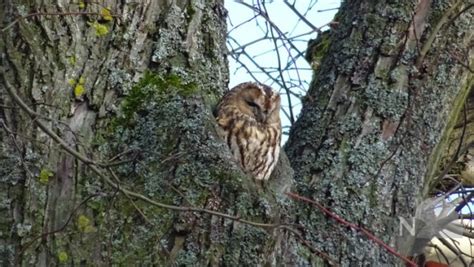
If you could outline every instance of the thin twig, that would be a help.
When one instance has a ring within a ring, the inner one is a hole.
[[[420,68],[426,55],[431,48],[432,45],[435,39],[444,24],[445,25],[448,21],[448,20],[451,15],[458,7],[458,6],[462,4],[464,0],[459,0],[459,1],[455,3],[452,7],[447,10],[438,21],[438,22],[433,29],[433,30],[428,38],[425,42],[420,52],[416,62],[416,67]]]
[[[98,196],[100,194],[94,194],[89,196],[76,206],[70,214],[65,223],[59,228],[42,234],[34,237],[22,246],[21,250],[19,251],[19,255],[18,259],[22,258],[20,256],[25,252],[28,247],[32,245],[35,241],[41,238],[41,239],[49,235],[55,234],[63,231],[68,225],[80,207],[85,204],[91,199],[94,197]]]
[[[286,226],[281,226],[280,228],[286,230],[290,232],[298,238],[302,244],[312,251],[312,253],[316,254],[316,255],[325,260],[332,266],[340,266],[338,263],[327,254],[319,250],[314,247],[298,232],[294,229]]]
[[[456,255],[456,259],[453,260],[459,259],[464,266],[469,266],[461,255],[461,252],[454,243],[452,244],[448,242],[445,238],[439,237],[438,236],[438,240],[455,255]],[[447,263],[450,264],[450,262]]]
[[[295,6],[289,3],[288,0],[284,0],[284,2],[299,18],[302,21],[313,30],[320,34],[322,33],[320,29],[319,28],[315,26],[300,13],[295,7]]]
[[[296,200],[302,201],[313,205],[323,212],[323,213],[342,225],[350,228],[354,230],[362,233],[368,237],[371,240],[378,244],[388,252],[393,255],[403,260],[409,265],[413,267],[417,267],[417,264],[399,253],[380,239],[364,228],[353,223],[347,221],[341,217],[335,214],[317,202],[308,198],[301,196],[291,192],[285,193],[290,197]]]
[[[129,194],[125,193],[124,194],[126,197],[130,201],[133,206],[142,217],[146,223],[147,222],[150,225],[154,225],[143,212],[136,204],[133,200]],[[109,172],[115,180],[118,186],[120,187],[121,180],[120,182],[120,180],[113,170],[111,168],[107,168]]]
[[[282,69],[281,63],[281,59],[279,49],[277,43],[277,39],[276,39],[274,34],[273,27],[270,27],[270,33],[274,44],[275,50],[277,56],[278,68],[281,80],[282,80],[283,87],[286,92],[287,100],[289,106],[292,107],[290,92],[289,88],[287,88],[284,76],[285,76]],[[294,118],[293,112],[292,108],[289,108],[289,114],[290,124],[293,124],[295,119]],[[266,14],[268,14],[268,12],[264,3],[263,1],[263,7]],[[269,16],[268,19],[270,19]]]
[[[7,79],[2,67],[2,74],[8,92],[10,96],[31,119],[33,119],[35,124],[62,147],[65,151],[75,157],[82,162],[101,178],[104,181],[109,185],[123,193],[155,206],[166,209],[183,212],[188,212],[205,213],[221,217],[227,219],[262,228],[277,228],[282,224],[271,224],[261,223],[243,219],[238,216],[234,216],[220,212],[194,207],[176,206],[155,201],[139,193],[121,187],[114,182],[99,169],[100,165],[69,146],[66,142],[39,120],[35,118],[39,116],[19,97]]]

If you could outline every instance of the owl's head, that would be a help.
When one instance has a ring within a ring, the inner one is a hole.
[[[255,118],[257,122],[267,124],[280,123],[280,118],[279,114],[280,106],[280,98],[279,94],[273,91],[271,87],[263,84],[248,82],[237,85],[230,91],[233,91],[232,97],[234,102],[241,112]]]

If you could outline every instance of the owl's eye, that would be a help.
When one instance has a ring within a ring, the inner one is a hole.
[[[254,102],[250,101],[246,101],[246,102],[248,105],[257,109],[261,109],[259,108],[261,107]]]

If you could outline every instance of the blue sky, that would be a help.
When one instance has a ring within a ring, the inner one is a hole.
[[[229,89],[242,82],[257,80],[271,86],[282,94],[282,111],[281,115],[284,132],[290,127],[288,98],[284,89],[274,79],[284,82],[293,94],[290,99],[294,119],[300,111],[301,107],[299,97],[304,95],[312,78],[312,70],[302,55],[305,51],[309,40],[317,37],[317,32],[300,19],[284,1],[267,1],[265,8],[271,21],[285,36],[293,38],[291,45],[286,42],[277,41],[278,55],[275,50],[275,42],[270,38],[264,38],[265,36],[270,37],[272,33],[268,31],[268,23],[263,17],[254,18],[255,12],[250,8],[236,1],[226,1],[225,5],[228,12],[228,23],[229,39],[228,46],[230,51],[245,52],[246,54],[241,53],[239,57],[240,63],[229,56],[230,78]],[[324,31],[329,28],[325,25],[332,20],[340,4],[340,0],[309,1],[287,1],[292,5],[313,25]],[[269,71],[273,71],[272,78],[265,74],[252,61]],[[282,75],[276,70],[279,65],[284,66],[290,66]],[[244,44],[248,44],[243,51],[240,47]],[[276,29],[272,36],[279,36]],[[254,1],[242,1],[251,5]],[[243,63],[248,69],[242,68]]]
[[[266,39],[253,43],[268,34],[264,18],[252,19],[255,15],[253,10],[236,1],[227,0],[224,5],[228,11],[229,51],[243,52],[237,48],[243,44],[252,44],[245,47],[245,53],[259,65],[270,69],[278,66],[278,56],[275,50],[275,43],[270,39]],[[265,1],[268,15],[270,19],[285,35],[293,37],[308,33],[295,39],[292,43],[298,51],[305,52],[308,40],[317,38],[317,32],[300,20],[296,14],[281,0]],[[242,82],[257,80],[271,86],[282,94],[282,105],[286,112],[281,112],[282,124],[286,132],[291,122],[287,119],[288,109],[288,103],[285,99],[285,91],[273,80],[259,70],[246,55],[239,56],[240,63],[229,56],[230,78],[229,89]],[[296,50],[289,49],[279,42],[280,64],[285,65],[289,61],[293,63],[294,69],[283,72],[283,78],[295,95],[304,95],[312,78],[312,71],[304,58],[297,55]],[[301,12],[308,21],[318,28],[330,22],[336,13],[341,1],[337,0],[324,0],[320,1],[310,0],[286,1],[295,4],[295,8]],[[291,96],[293,111],[296,117],[300,111],[301,105],[298,96]],[[471,240],[464,238],[460,244],[464,247],[464,252],[472,254]],[[465,214],[470,214],[474,208],[470,205],[461,210]],[[428,256],[436,260],[439,256],[433,251],[428,251]],[[459,255],[448,255],[453,261]],[[281,79],[279,74],[275,72],[274,79]],[[247,0],[242,2],[252,4],[256,1]],[[249,69],[242,68],[242,63],[246,65]],[[283,136],[282,143],[286,141],[287,137]],[[322,27],[321,30],[325,31],[329,27]],[[451,196],[450,201],[459,196]],[[440,246],[439,241],[435,241],[436,245]],[[233,28],[243,23],[239,28]],[[439,207],[435,212],[440,213]],[[251,71],[254,77],[247,72]],[[329,9],[333,10],[321,12]]]

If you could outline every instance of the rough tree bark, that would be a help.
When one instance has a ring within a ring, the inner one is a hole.
[[[473,82],[473,7],[466,1],[422,1],[345,1],[335,19],[338,23],[337,28],[309,44],[308,58],[313,61],[323,56],[303,105],[301,116],[292,129],[285,149],[295,172],[299,193],[318,201],[341,217],[374,233],[390,245],[411,256],[415,249],[408,239],[397,242],[399,217],[411,218],[419,201],[429,196],[432,183],[440,172],[439,166],[451,132]],[[296,208],[300,224],[306,225],[306,236],[314,245],[344,266],[374,266],[402,264],[401,260],[394,257],[360,232],[349,229],[326,217],[319,210],[305,203]]]
[[[225,42],[225,11],[221,1],[187,1],[105,2],[100,5],[88,2],[83,6],[65,1],[8,1],[0,6],[1,28],[0,57],[0,139],[0,255],[2,266],[12,264],[46,266],[61,264],[108,265],[194,265],[203,266],[306,265],[320,262],[311,256],[315,250],[322,251],[343,265],[394,264],[399,262],[359,234],[340,227],[307,204],[291,202],[282,195],[293,175],[283,156],[278,170],[265,189],[258,187],[236,167],[226,146],[215,135],[212,108],[225,89],[228,81]],[[346,1],[337,18],[339,27],[321,39],[323,51],[310,51],[310,57],[323,57],[305,102],[301,117],[292,130],[286,150],[294,167],[298,193],[320,201],[344,218],[367,227],[393,245],[399,216],[411,216],[417,200],[428,194],[427,184],[436,173],[442,150],[463,102],[473,81],[472,74],[457,61],[460,54],[464,64],[472,65],[472,8],[455,17],[467,5],[462,1],[419,1]],[[293,236],[302,228],[280,227],[279,222],[294,222],[293,215],[304,228],[303,236],[311,246],[311,251]],[[104,6],[111,10],[112,19],[104,11]],[[15,94],[27,105],[22,108]]]
[[[212,108],[227,86],[228,78],[225,42],[225,11],[222,1],[194,1],[120,1],[73,3],[69,1],[7,1],[0,6],[2,20],[1,63],[1,164],[0,251],[2,265],[49,266],[60,264],[145,266],[152,265],[235,265],[240,262],[248,265],[275,261],[273,226],[264,224],[277,215],[274,194],[258,194],[251,181],[234,164],[225,144],[216,137]],[[209,212],[187,212],[187,207],[206,208]],[[217,210],[225,213],[231,220],[209,213]],[[244,219],[256,221],[254,226],[245,223]]]

